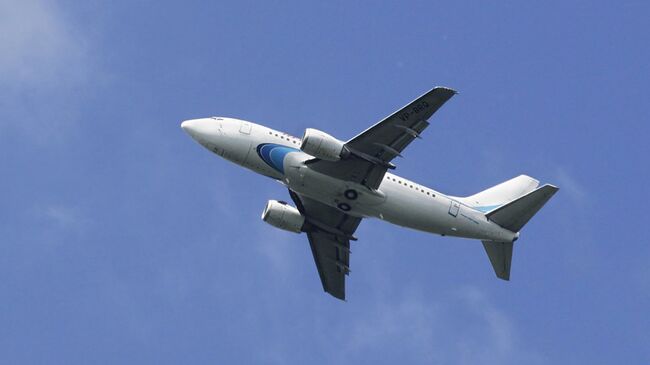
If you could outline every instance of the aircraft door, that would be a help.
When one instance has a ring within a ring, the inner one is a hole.
[[[451,200],[449,210],[449,214],[455,217],[457,216],[460,208],[460,203],[459,203],[455,201]]]

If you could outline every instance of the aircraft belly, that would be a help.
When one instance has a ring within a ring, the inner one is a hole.
[[[412,228],[418,230],[436,233],[444,233],[445,229],[444,220],[445,216],[440,214],[441,209],[435,201],[427,201],[412,195],[404,192],[395,192],[387,196],[386,203],[382,205],[381,214],[384,220],[402,226]]]
[[[462,206],[456,216],[449,214],[450,199],[444,196],[438,195],[434,197],[430,196],[421,196],[419,192],[392,185],[382,186],[387,196],[386,202],[379,207],[381,218],[392,223],[402,226],[422,231],[446,235],[473,238],[486,238],[488,223],[483,214],[479,216],[469,208]]]
[[[371,190],[362,185],[338,179],[316,172],[303,163],[305,157],[300,154],[289,154],[286,163],[285,175],[283,181],[290,189],[354,216],[363,217],[375,217],[401,226],[432,233],[460,237],[497,240],[512,237],[512,233],[488,221],[483,214],[464,205],[460,204],[455,215],[450,214],[451,199],[441,194],[424,195],[419,191],[400,186],[387,182],[381,185],[378,190]]]
[[[295,191],[354,216],[366,217],[371,216],[378,216],[375,207],[383,203],[386,198],[380,191],[373,191],[362,185],[352,182],[340,180],[317,172],[311,169],[298,161],[289,161],[288,167],[285,172],[284,182],[290,188]],[[300,160],[297,156],[296,160]]]

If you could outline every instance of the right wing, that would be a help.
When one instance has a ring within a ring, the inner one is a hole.
[[[350,239],[354,239],[353,234],[360,222],[361,218],[350,216],[336,209],[293,191],[289,190],[290,195],[299,210],[306,218],[309,228],[306,230],[314,259],[324,290],[339,299],[345,300],[345,277],[349,272]]]
[[[447,101],[457,92],[447,87],[436,87],[426,93],[363,132],[346,143],[346,148],[351,152],[348,158],[338,161],[328,161],[316,159],[308,161],[310,168],[333,177],[348,181],[352,181],[363,184],[375,190],[380,184],[387,169],[395,167],[390,162],[402,152],[429,124],[427,120]]]

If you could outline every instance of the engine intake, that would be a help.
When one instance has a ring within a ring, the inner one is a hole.
[[[337,161],[347,156],[348,152],[344,147],[345,143],[335,138],[328,134],[318,130],[310,128],[306,129],[302,139],[301,150],[306,153],[320,159],[330,161]]]
[[[289,205],[285,202],[274,200],[269,200],[263,212],[261,217],[263,221],[277,228],[292,232],[299,233],[302,231],[305,221],[305,217],[295,208]]]

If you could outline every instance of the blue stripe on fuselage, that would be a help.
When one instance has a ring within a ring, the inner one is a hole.
[[[489,206],[477,206],[471,207],[474,209],[484,213],[491,211],[500,206],[501,205],[493,205]]]
[[[293,152],[299,152],[298,149],[278,144],[272,143],[264,143],[257,146],[257,152],[261,159],[268,165],[280,173],[284,174],[284,159],[287,154]]]

